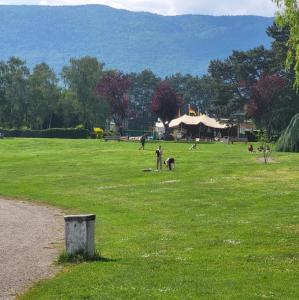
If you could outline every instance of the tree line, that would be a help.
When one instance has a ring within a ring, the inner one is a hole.
[[[0,126],[7,128],[24,128],[39,129],[69,127],[74,127],[80,124],[87,128],[98,127],[106,127],[106,120],[113,119],[117,125],[121,125],[126,118],[129,122],[129,126],[133,129],[146,130],[156,121],[156,116],[151,108],[152,104],[152,98],[156,89],[163,83],[167,82],[176,93],[180,94],[184,102],[182,106],[182,112],[189,103],[206,111],[210,97],[208,89],[209,80],[205,77],[177,74],[163,79],[157,76],[150,70],[145,70],[139,73],[124,74],[116,70],[106,70],[104,64],[94,57],[87,56],[79,58],[72,58],[68,65],[64,66],[58,76],[48,64],[44,63],[36,65],[31,72],[24,61],[16,57],[12,57],[6,61],[0,61]]]
[[[119,71],[105,69],[104,63],[93,57],[72,58],[58,75],[45,63],[37,64],[31,72],[23,59],[12,57],[6,61],[0,61],[0,126],[7,128],[27,128],[36,129],[76,127],[81,124],[86,128],[99,127],[105,128],[108,120],[113,120],[119,129],[127,121],[130,129],[148,130],[159,116],[165,124],[180,111],[185,113],[189,106],[198,111],[220,118],[226,118],[234,122],[239,122],[246,118],[252,118],[258,126],[266,129],[269,135],[280,134],[287,126],[293,115],[299,111],[299,99],[293,86],[296,82],[296,68],[292,66],[286,69],[284,63],[290,55],[288,44],[291,32],[289,25],[278,26],[274,24],[266,30],[273,43],[271,49],[266,49],[262,46],[246,51],[235,51],[225,60],[211,60],[206,76],[185,75],[178,73],[161,79],[149,69],[138,73],[125,74]]]

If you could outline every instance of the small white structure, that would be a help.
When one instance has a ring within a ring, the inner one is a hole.
[[[66,251],[68,255],[73,255],[79,253],[83,253],[90,257],[93,257],[95,253],[95,244],[94,240],[95,234],[95,224],[96,216],[92,214],[87,215],[69,215],[64,217],[65,223],[65,241]]]
[[[155,131],[159,139],[160,138],[161,138],[165,132],[164,124],[162,123],[160,119],[157,120],[159,121],[155,123]]]

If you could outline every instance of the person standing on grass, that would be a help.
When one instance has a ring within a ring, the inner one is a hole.
[[[163,153],[161,145],[159,145],[158,149],[157,147],[155,154],[156,152],[156,162],[158,172],[160,170],[162,170],[162,159]]]
[[[145,145],[146,137],[147,136],[143,135],[140,140],[141,145],[139,149],[140,151],[141,149],[144,150]]]

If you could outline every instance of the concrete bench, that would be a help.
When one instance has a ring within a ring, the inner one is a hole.
[[[248,139],[246,138],[229,137],[228,137],[224,137],[220,139],[220,141],[227,144],[237,142],[243,142],[247,144],[248,143]]]
[[[121,139],[121,137],[119,136],[107,136],[105,138],[104,136],[104,140],[107,142],[108,141],[120,141]]]

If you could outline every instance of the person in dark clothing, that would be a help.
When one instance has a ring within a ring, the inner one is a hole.
[[[144,150],[145,145],[146,137],[144,134],[140,139],[141,146],[140,146],[139,150],[142,150],[140,149]]]
[[[162,159],[163,153],[161,145],[159,145],[158,149],[157,147],[155,154],[156,152],[156,157],[157,161],[156,159],[157,170],[162,170]]]
[[[164,164],[166,164],[166,167],[170,170],[168,171],[172,171],[174,169],[175,165],[175,159],[173,157],[169,157],[165,162],[164,160]]]

